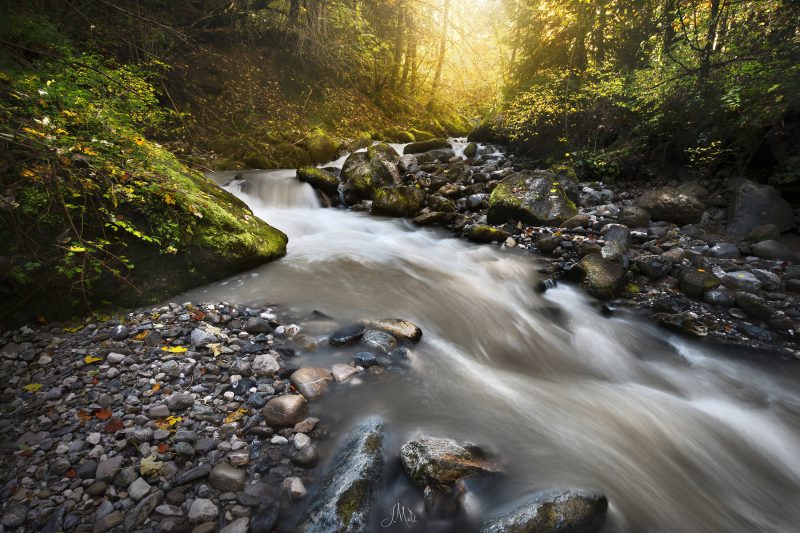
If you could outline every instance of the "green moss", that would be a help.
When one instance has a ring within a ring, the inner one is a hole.
[[[434,139],[435,135],[428,131],[421,130],[413,128],[409,129],[409,133],[413,135],[415,141],[424,141]]]
[[[427,140],[415,142],[408,145],[404,148],[404,154],[418,154],[427,152],[433,150],[451,148],[451,144],[445,138],[436,138]]]
[[[302,182],[308,183],[313,187],[322,191],[330,196],[338,196],[339,180],[335,175],[325,170],[314,167],[303,167],[297,170],[297,178]]]
[[[490,226],[482,225],[475,225],[468,229],[466,235],[469,240],[473,242],[486,244],[494,242],[504,242],[510,236],[507,231]]]
[[[273,166],[269,159],[264,155],[260,153],[256,152],[250,152],[243,157],[242,161],[248,168],[253,169],[267,169]]]
[[[382,434],[378,433],[371,433],[365,441],[363,446],[364,452],[370,454],[378,452],[381,450],[383,442]]]
[[[325,163],[334,159],[337,153],[338,147],[338,143],[320,130],[311,134],[306,140],[304,144],[306,149],[309,154],[312,163]]]
[[[489,208],[487,214],[487,218],[490,224],[501,224],[513,219],[520,220],[525,216],[522,199],[513,193],[513,186],[506,182],[501,182],[492,192],[489,202]]]
[[[478,145],[475,142],[471,142],[465,147],[464,152],[465,157],[470,158],[474,158],[477,154]]]
[[[373,196],[372,215],[396,217],[414,217],[423,207],[425,198],[423,193],[419,190],[412,187],[401,186],[399,187],[384,187],[376,190]]]
[[[337,512],[342,524],[345,529],[350,526],[354,514],[365,507],[369,499],[369,483],[365,480],[361,479],[354,482],[339,498],[337,502]]]
[[[411,132],[407,131],[399,131],[396,136],[398,142],[403,143],[409,143],[414,142],[417,140]]]
[[[370,146],[373,142],[372,136],[368,133],[364,132],[359,134],[348,144],[347,149],[350,152],[354,152],[360,149],[366,148]]]

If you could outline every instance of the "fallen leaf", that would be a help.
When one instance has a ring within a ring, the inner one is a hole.
[[[195,310],[191,315],[191,318],[196,321],[201,321],[205,318],[206,314],[202,311],[198,309],[199,310]]]
[[[114,433],[124,428],[124,424],[121,420],[114,418],[109,420],[104,429],[108,433]]]
[[[220,343],[211,343],[206,345],[211,351],[213,356],[218,357],[222,352],[222,344]]]
[[[38,383],[31,383],[26,385],[22,388],[27,392],[32,393],[38,392],[42,387],[42,384]]]
[[[156,457],[151,455],[142,459],[140,465],[140,475],[145,476],[157,475],[161,470],[163,466],[163,462],[156,460]]]
[[[76,470],[71,468],[65,473],[65,477],[66,477],[69,479],[74,479],[77,475],[77,474]]]
[[[173,426],[177,424],[182,421],[181,417],[170,416],[165,419],[157,420],[156,419],[155,424],[158,429],[169,430]]]
[[[91,414],[84,410],[79,410],[77,414],[77,417],[82,420],[85,421],[91,420],[93,418]]]
[[[166,193],[164,196],[164,200],[167,205],[174,205],[176,202],[174,198],[170,193]]]
[[[152,385],[151,390],[154,392],[156,392],[160,390],[161,389],[161,385],[160,383],[156,383]]]
[[[84,325],[79,325],[77,326],[71,327],[67,327],[63,328],[64,331],[70,333],[75,333],[83,329]]]
[[[175,346],[171,347],[165,346],[161,348],[161,350],[166,352],[173,353],[183,353],[189,350],[185,347],[181,346]]]
[[[157,451],[158,449],[159,453],[164,453],[168,451],[170,447],[169,444],[165,443],[159,443],[157,446]]]
[[[248,409],[244,408],[240,408],[235,411],[231,413],[224,419],[224,424],[228,424],[236,422],[243,418],[244,415],[248,413]]]
[[[97,362],[103,361],[103,358],[89,355],[88,355],[84,358],[84,362],[87,364],[91,364]]]
[[[113,412],[109,409],[100,409],[96,411],[95,410],[94,416],[98,419],[102,421],[108,420],[108,419],[112,417]]]
[[[150,331],[148,330],[144,330],[133,337],[134,341],[135,340],[141,341],[145,339],[149,336]]]

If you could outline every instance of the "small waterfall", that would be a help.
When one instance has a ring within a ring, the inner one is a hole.
[[[225,188],[252,206],[253,202],[262,208],[281,208],[314,209],[320,208],[320,203],[314,190],[310,185],[297,181],[295,170],[267,170],[265,171],[253,171],[237,174],[235,178],[226,184]]]

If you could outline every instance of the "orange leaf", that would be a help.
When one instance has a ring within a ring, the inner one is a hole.
[[[80,410],[77,414],[78,418],[84,421],[87,421],[92,419],[92,415],[88,413],[88,412],[84,410]]]
[[[65,473],[65,477],[70,478],[68,479],[73,479],[76,477],[77,473],[75,469],[70,469]]]
[[[165,443],[161,443],[157,445],[157,450],[158,448],[159,453],[164,453],[169,450],[170,447],[169,444]]]
[[[107,433],[114,433],[123,429],[124,425],[122,421],[113,417],[106,425],[104,429]]]
[[[102,421],[108,420],[112,416],[113,412],[109,409],[101,409],[96,411],[95,410],[94,416],[98,419]]]
[[[192,313],[191,318],[196,321],[202,321],[205,317],[206,315],[207,314],[200,310],[196,310]]]
[[[152,386],[151,390],[155,392],[159,391],[161,389],[161,385],[160,383],[156,383]]]

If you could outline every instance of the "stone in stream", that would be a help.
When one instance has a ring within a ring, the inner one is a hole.
[[[352,325],[337,330],[329,336],[329,344],[333,346],[345,346],[356,342],[361,339],[365,328],[363,325]]]
[[[398,346],[395,338],[387,332],[377,329],[368,329],[364,331],[361,341],[362,344],[380,351],[384,353],[388,353]]]
[[[339,180],[336,175],[326,170],[315,167],[302,167],[296,171],[297,179],[302,182],[307,183],[315,189],[319,190],[332,197],[338,197]]]
[[[272,377],[280,370],[280,366],[275,356],[268,354],[259,354],[254,359],[251,365],[251,370],[255,376],[259,376]]]
[[[377,492],[382,485],[383,467],[384,421],[377,417],[373,417],[356,426],[333,460],[331,469],[323,481],[319,490],[312,497],[306,511],[294,531],[307,533],[332,531],[365,532],[369,531],[369,517]]]
[[[426,438],[410,441],[403,445],[400,452],[400,458],[406,473],[410,479],[420,486],[432,485],[441,487],[452,486],[457,480],[484,473],[498,472],[498,468],[480,448],[474,445],[459,443],[451,439],[439,438]]]
[[[630,228],[644,228],[648,226],[650,221],[650,213],[645,209],[635,206],[622,206],[617,216],[617,222]]]
[[[188,515],[187,517],[190,523],[196,524],[213,520],[218,516],[219,510],[216,504],[209,499],[203,498],[196,498],[189,507]]]
[[[780,236],[780,232],[775,224],[767,224],[757,227],[752,230],[743,238],[743,242],[756,243],[772,240],[777,240]]]
[[[393,336],[397,341],[401,342],[405,341],[415,343],[421,339],[422,335],[422,330],[415,324],[407,320],[393,318],[391,319],[383,319],[370,322],[370,328],[383,331]]]
[[[356,203],[361,200],[371,200],[376,190],[382,187],[391,187],[402,183],[397,163],[400,157],[392,147],[384,143],[378,143],[368,148],[366,152],[353,153],[346,159],[341,172],[342,189],[345,201],[349,204]]]
[[[319,397],[327,391],[329,382],[333,380],[333,376],[327,369],[307,367],[296,371],[290,376],[290,381],[299,392],[307,399],[314,399]]]
[[[656,220],[661,220],[678,224],[691,224],[700,222],[705,209],[704,203],[688,192],[679,188],[665,187],[646,192],[639,198],[637,205],[645,210]]]
[[[222,492],[240,492],[244,487],[246,476],[246,471],[238,469],[225,462],[221,462],[214,467],[209,476],[209,484],[214,488]]]
[[[285,395],[271,399],[262,410],[262,414],[269,425],[278,426],[292,426],[305,418],[308,409],[305,397],[301,395]]]
[[[565,178],[560,178],[556,175],[541,171],[528,174],[513,174],[503,179],[492,192],[487,213],[488,222],[495,225],[504,224],[512,219],[520,222],[541,225],[556,225],[578,214],[577,208],[565,191]]]
[[[581,282],[593,296],[602,299],[609,299],[614,297],[621,288],[624,275],[624,271],[621,265],[603,258],[595,254],[590,254],[583,257],[580,262],[575,265],[573,276]]]
[[[261,318],[255,317],[250,317],[246,322],[243,328],[246,332],[252,335],[265,334],[271,333],[273,329],[267,320]]]
[[[427,140],[414,142],[409,144],[404,147],[403,152],[406,155],[420,154],[434,150],[441,149],[448,149],[453,147],[445,138],[435,138]]]
[[[636,258],[636,264],[641,272],[650,279],[659,279],[668,275],[672,269],[672,262],[662,256],[645,254]]]
[[[332,367],[332,374],[335,380],[340,383],[348,381],[352,376],[358,373],[357,369],[350,365],[342,364],[334,364]]]
[[[721,277],[722,283],[727,287],[733,290],[737,290],[749,292],[757,292],[761,287],[761,282],[752,272],[746,271],[725,272]]]
[[[394,187],[383,187],[378,189],[374,192],[371,210],[371,214],[376,216],[403,217],[411,218],[421,211],[425,203],[425,198],[424,193],[415,187],[405,186],[396,186]]]
[[[605,523],[608,506],[607,497],[598,493],[571,491],[538,495],[509,512],[485,521],[480,529],[481,533],[555,533],[560,532],[589,533],[601,530]]]
[[[798,257],[796,253],[780,242],[775,240],[768,240],[754,244],[752,248],[754,256],[764,259],[775,260],[787,260],[796,261]]]
[[[757,320],[768,320],[776,311],[770,307],[765,300],[753,294],[742,291],[737,291],[734,293],[736,305],[746,313],[749,318]]]
[[[511,235],[505,230],[486,225],[473,225],[467,230],[466,235],[469,240],[476,243],[487,244],[494,242],[502,243]]]

